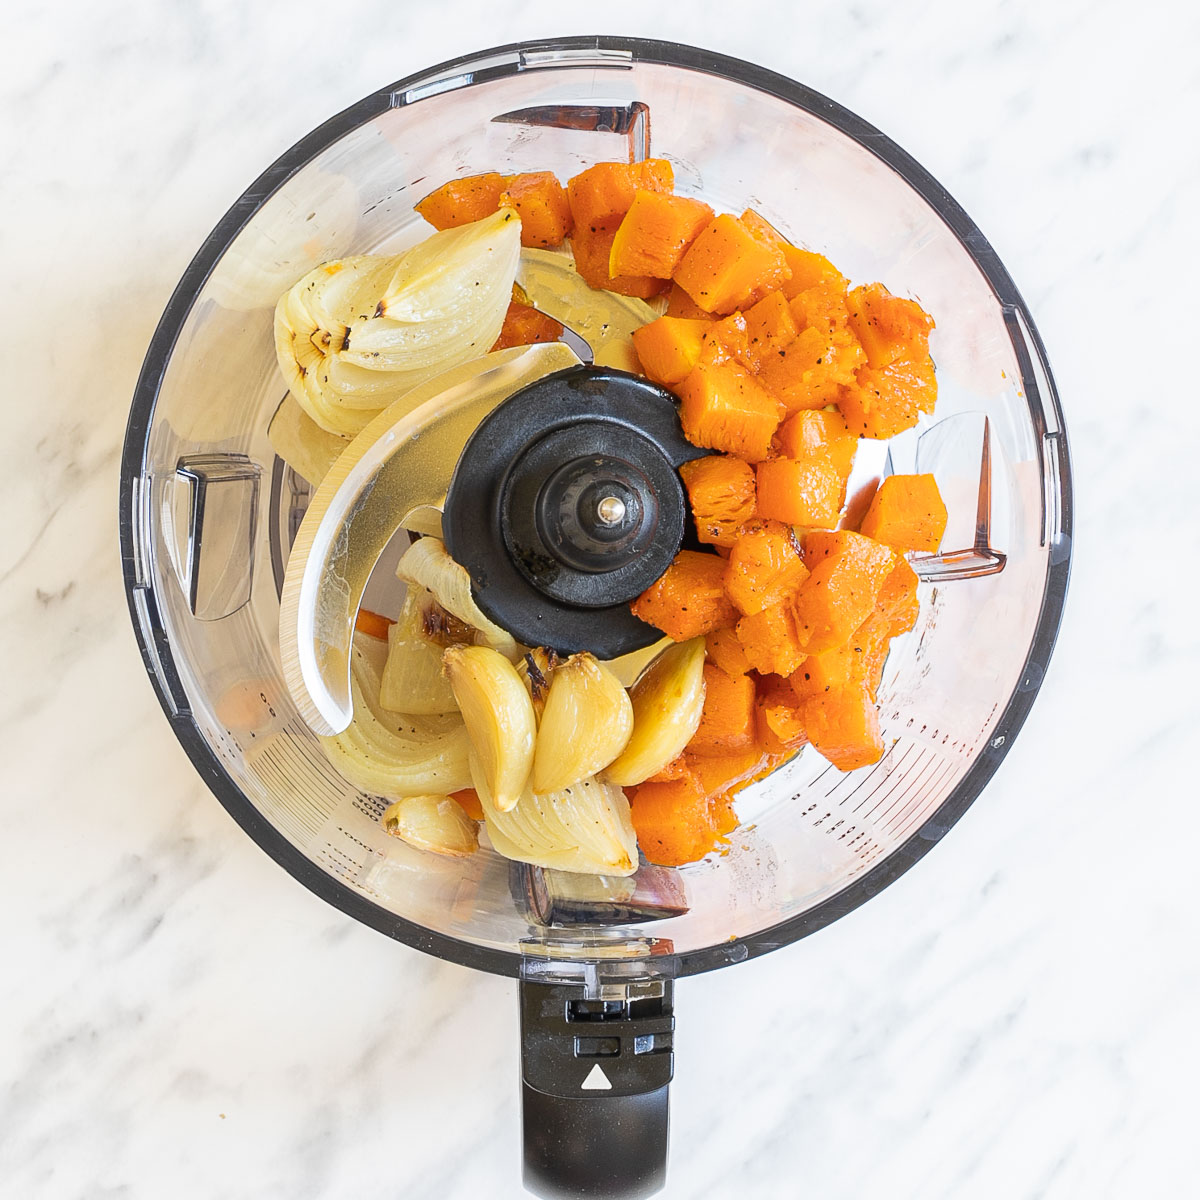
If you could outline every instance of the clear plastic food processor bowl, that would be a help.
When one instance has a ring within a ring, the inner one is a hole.
[[[323,898],[395,939],[471,966],[536,979],[680,976],[733,963],[802,937],[869,898],[916,861],[959,817],[996,769],[1028,713],[1047,664],[1063,606],[1070,555],[1070,485],[1065,430],[1040,341],[1012,281],[982,236],[937,183],[880,133],[805,87],[745,64],[668,44],[595,38],[510,47],[451,63],[376,93],[317,129],[265,172],[222,220],[189,267],[158,328],[135,395],[122,472],[121,534],[128,595],[146,664],[174,729],[203,778],[238,822],[280,863]],[[275,362],[271,322],[277,296],[317,263],[350,253],[396,251],[428,234],[412,205],[447,178],[483,171],[551,170],[564,180],[593,162],[652,153],[673,162],[678,189],[733,213],[752,206],[795,241],[826,254],[856,282],[882,280],[895,293],[916,297],[938,322],[930,344],[940,382],[936,416],[891,443],[882,470],[935,472],[951,514],[943,554],[917,564],[923,579],[919,626],[892,648],[880,696],[887,755],[876,766],[841,775],[810,750],[743,794],[730,850],[648,886],[672,891],[675,916],[640,910],[625,880],[579,886],[482,851],[468,859],[444,859],[386,837],[378,822],[383,803],[338,776],[287,694],[277,649],[282,569],[310,492],[269,447],[266,426],[286,392]]]

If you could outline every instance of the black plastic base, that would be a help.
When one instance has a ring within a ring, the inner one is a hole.
[[[657,1193],[665,1185],[669,1110],[668,1085],[641,1095],[567,1100],[548,1096],[523,1083],[524,1184],[533,1194],[552,1200],[563,1197],[590,1197],[634,1200]]]

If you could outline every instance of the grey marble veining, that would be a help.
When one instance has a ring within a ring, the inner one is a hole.
[[[924,862],[864,908],[783,953],[680,984],[670,1197],[965,1199],[1190,1195],[1200,1171],[1194,1131],[1200,924],[1195,885],[1200,810],[1189,745],[1198,721],[1194,468],[1200,424],[1190,363],[1198,322],[1195,213],[1200,210],[1200,23],[1194,9],[1160,0],[1133,9],[1113,2],[772,3],[547,7],[536,3],[404,5],[64,3],[10,16],[0,86],[0,324],[4,364],[0,555],[0,905],[0,1195],[7,1197],[517,1197],[520,1193],[515,985],[421,956],[356,925],[306,892],[248,841],[201,784],[159,712],[132,639],[116,561],[116,472],[127,407],[147,341],[181,271],[218,216],[266,163],[324,118],[385,82],[450,56],[537,33],[613,31],[693,41],[779,69],[834,97],[889,133],[943,181],[992,241],[1035,311],[1062,391],[1076,467],[1077,545],[1067,622],[1033,717],[980,803]]]

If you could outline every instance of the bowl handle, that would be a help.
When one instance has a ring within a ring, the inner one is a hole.
[[[673,1072],[673,983],[669,978],[585,987],[579,984],[520,982],[520,1002],[522,1035],[522,1110],[525,1188],[543,1198],[590,1196],[634,1200],[657,1193],[665,1184],[668,1136],[668,1091]]]

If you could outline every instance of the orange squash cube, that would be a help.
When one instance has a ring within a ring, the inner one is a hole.
[[[679,469],[689,498],[698,537],[701,542],[733,547],[741,526],[754,518],[756,501],[754,470],[746,462],[728,455],[714,454],[685,463]]]
[[[749,209],[740,216],[743,222],[760,236],[771,240],[781,249],[791,273],[789,278],[783,282],[780,289],[789,301],[801,291],[819,284],[833,284],[845,292],[848,282],[836,269],[828,259],[818,254],[796,247],[758,213]]]
[[[660,630],[675,641],[683,641],[735,623],[739,614],[724,592],[723,583],[725,561],[714,554],[683,550],[676,557],[663,576],[632,603],[631,608],[635,616]]]
[[[704,755],[684,754],[690,769],[711,800],[728,794],[754,779],[766,764],[762,749],[756,743],[747,749],[720,755]]]
[[[630,799],[631,818],[640,849],[649,861],[666,866],[678,866],[698,860],[715,847],[718,836],[708,795],[699,780],[690,771],[676,780],[643,784],[631,790]]]
[[[737,218],[727,214],[721,214],[708,224],[691,245],[674,274],[674,279],[699,307],[710,313],[726,314],[748,305],[756,296],[779,286],[792,275],[784,256],[777,244],[758,235]]]
[[[918,585],[919,579],[912,567],[903,557],[897,556],[896,564],[884,583],[877,600],[876,611],[886,620],[888,637],[898,636],[909,631],[915,626],[919,613]]]
[[[650,783],[667,782],[684,778],[688,775],[689,769],[685,755],[681,753],[673,760],[643,782]]]
[[[758,513],[761,517],[804,527],[828,527],[836,525],[844,499],[845,482],[828,457],[813,457],[798,460],[785,457],[772,458],[757,464]]]
[[[753,668],[761,674],[789,675],[798,668],[806,654],[801,642],[792,603],[788,599],[763,608],[758,612],[741,618],[736,625],[737,636]]]
[[[809,574],[800,553],[800,544],[790,525],[774,520],[761,520],[743,530],[731,548],[724,578],[725,591],[742,615],[751,615],[791,597]]]
[[[685,436],[696,446],[726,452],[753,463],[766,458],[770,452],[770,444],[783,412],[782,406],[760,386],[749,372],[734,362],[708,363],[702,360],[676,389],[681,401],[680,417]]]
[[[737,637],[735,629],[726,627],[713,631],[706,635],[706,659],[725,673],[732,675],[743,675],[751,671],[751,665]]]
[[[603,162],[590,167],[568,180],[567,188],[569,205],[577,232],[598,232],[602,225],[614,232],[632,205],[638,189],[668,193],[673,190],[674,182],[673,170],[669,162],[663,159],[648,159],[637,163]]]
[[[828,331],[810,327],[805,329],[786,347],[768,360],[759,373],[759,378],[764,387],[784,403],[789,413],[805,409],[819,409],[837,401],[843,388],[855,382],[855,372],[863,364],[863,352],[849,331]]]
[[[794,341],[798,332],[797,324],[785,298],[781,292],[776,291],[769,294],[763,299],[748,309],[744,315],[747,340],[745,355],[747,365],[756,371]]]
[[[863,685],[850,684],[808,698],[802,703],[801,712],[810,742],[818,752],[839,770],[848,771],[877,763],[885,752],[876,707]]]
[[[695,319],[712,320],[712,315],[701,308],[677,284],[672,282],[668,294],[668,301],[665,316],[687,319]]]
[[[709,319],[697,320],[663,316],[635,330],[632,335],[633,344],[645,374],[654,382],[668,386],[681,382],[691,371],[700,359],[705,334],[713,322]]]
[[[859,534],[843,531],[809,533],[804,540],[804,559],[811,572],[796,594],[795,611],[801,645],[810,656],[832,649],[847,641],[874,609],[883,584],[895,566],[897,557],[891,549]]]
[[[484,173],[451,180],[432,192],[415,205],[415,210],[438,230],[455,227],[482,219],[497,211],[500,206],[500,197],[506,186],[506,177],[497,173]]]
[[[769,678],[758,687],[756,702],[756,728],[760,747],[771,754],[783,754],[793,752],[808,742],[800,701],[786,680]]]
[[[749,676],[728,674],[708,662],[703,667],[706,690],[700,725],[685,749],[688,756],[721,756],[751,749],[755,743],[755,724],[754,711],[755,689],[754,682]]]
[[[935,327],[933,321],[916,302],[892,295],[880,282],[850,290],[847,300],[850,325],[866,354],[868,363],[872,368],[881,369],[900,359],[919,360],[927,356],[929,332]]]
[[[566,190],[551,171],[516,174],[509,181],[500,198],[500,205],[511,205],[517,211],[522,223],[521,238],[522,245],[530,247],[550,247],[559,245],[571,233],[573,221]]]
[[[932,473],[916,475],[892,475],[882,481],[860,526],[861,533],[900,550],[935,552],[940,545],[947,522],[947,511]]]
[[[561,323],[532,307],[515,302],[510,302],[498,338],[491,348],[493,351],[518,346],[559,341],[563,328]]]
[[[830,334],[850,332],[848,320],[847,293],[844,282],[840,286],[833,283],[819,283],[797,293],[789,302],[789,311],[798,329],[814,328]]]
[[[789,677],[789,683],[797,697],[801,699],[854,684],[865,685],[871,698],[875,698],[889,642],[888,621],[876,610],[871,613],[845,643],[823,652],[808,655]]]
[[[608,223],[600,223],[584,228],[577,225],[571,241],[576,270],[590,287],[647,300],[660,293],[665,285],[663,281],[649,276],[611,276],[609,270],[612,246],[618,221],[614,220]]]
[[[857,370],[854,384],[841,388],[835,402],[850,431],[861,437],[887,439],[916,425],[922,413],[931,413],[934,409],[937,392],[936,378],[932,361],[927,357],[920,360],[899,359],[880,369],[866,366]]]
[[[664,192],[639,189],[619,226],[611,250],[610,275],[644,275],[669,280],[695,238],[714,216],[711,207],[699,200]]]
[[[823,410],[801,410],[784,421],[777,431],[775,442],[783,454],[792,459],[824,458],[829,460],[844,482],[849,477],[857,447],[858,439],[850,433],[840,412]]]

